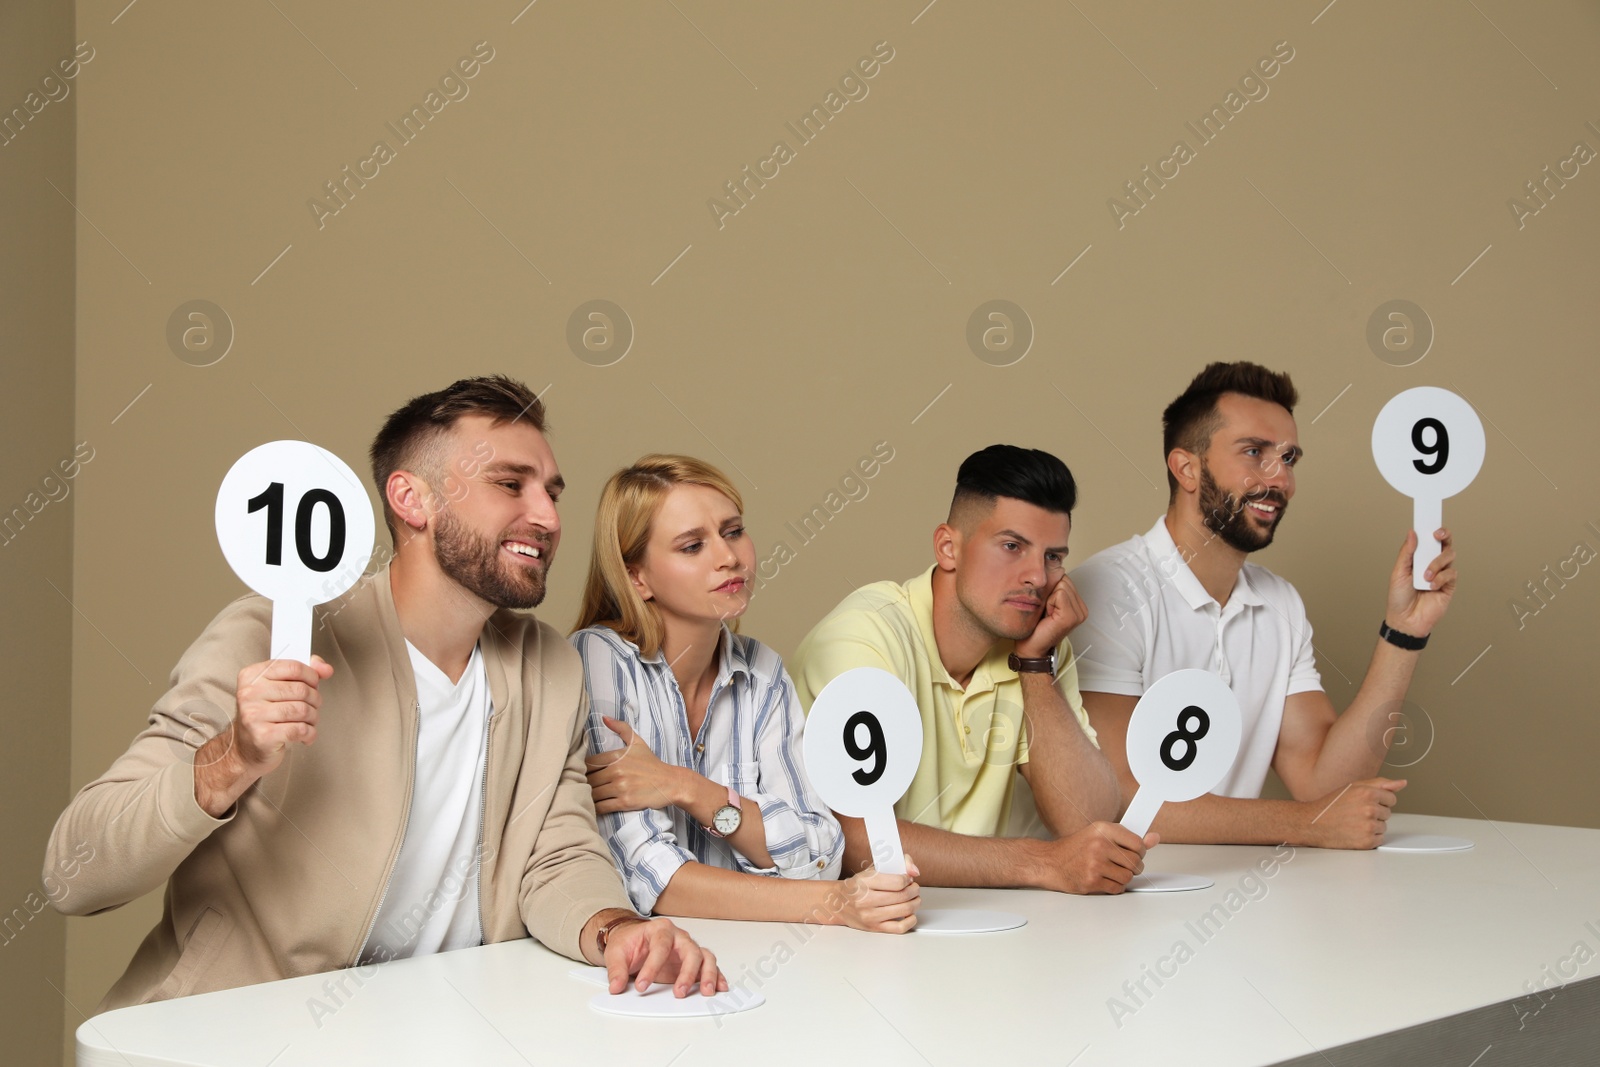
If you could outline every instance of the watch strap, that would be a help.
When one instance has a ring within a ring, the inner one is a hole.
[[[610,919],[597,930],[597,942],[600,954],[603,957],[608,945],[610,934],[619,927],[627,924],[650,921],[645,917],[637,915],[622,915]]]
[[[1428,636],[1418,637],[1401,632],[1390,627],[1385,620],[1380,623],[1379,636],[1384,640],[1402,649],[1410,651],[1419,651],[1425,648],[1428,642]]]
[[[1020,657],[1014,651],[1008,658],[1008,665],[1010,669],[1019,673],[1042,673],[1055,674],[1055,653],[1053,649],[1047,657]]]

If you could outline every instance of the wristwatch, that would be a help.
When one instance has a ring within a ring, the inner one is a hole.
[[[1046,657],[1028,658],[1019,657],[1014,651],[1008,658],[1008,666],[1011,670],[1021,673],[1046,673],[1054,675],[1056,650],[1052,649]]]
[[[720,807],[714,812],[711,824],[703,827],[708,833],[717,838],[727,838],[738,830],[742,821],[741,799],[733,786],[728,785],[728,804]]]

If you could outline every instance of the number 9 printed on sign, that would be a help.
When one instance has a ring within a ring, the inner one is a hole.
[[[876,869],[888,873],[906,874],[894,807],[911,783],[921,758],[923,734],[921,717],[912,693],[892,674],[877,668],[854,668],[831,680],[816,697],[808,715],[802,741],[807,776],[824,802],[837,813],[864,819]]]
[[[1399,393],[1386,404],[1375,421],[1372,433],[1372,452],[1379,471],[1391,486],[1414,501],[1413,525],[1418,541],[1413,561],[1413,586],[1421,591],[1432,587],[1424,574],[1441,550],[1433,533],[1443,525],[1442,501],[1463,491],[1478,474],[1486,454],[1486,439],[1478,414],[1464,398],[1440,387],[1422,386]]]

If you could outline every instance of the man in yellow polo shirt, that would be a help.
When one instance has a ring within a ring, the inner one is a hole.
[[[923,885],[1029,887],[1081,893],[1121,893],[1157,837],[1141,839],[1114,822],[1122,804],[1113,767],[1100,752],[1080,698],[1068,632],[1086,617],[1086,609],[1063,571],[1077,488],[1068,467],[1048,452],[994,444],[963,461],[947,520],[933,531],[934,566],[906,583],[878,582],[853,592],[809,633],[789,663],[804,708],[831,679],[852,668],[872,665],[895,674],[915,695],[923,718],[923,750],[917,774],[896,808],[904,849],[916,859]],[[1000,837],[1008,823],[1018,773],[1028,782],[1050,839]],[[846,838],[845,868],[853,873],[872,862],[861,820],[840,815]]]

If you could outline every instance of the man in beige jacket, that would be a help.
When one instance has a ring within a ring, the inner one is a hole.
[[[540,604],[561,529],[555,505],[564,483],[545,436],[543,404],[521,383],[498,377],[469,379],[415,399],[392,415],[372,446],[373,471],[397,550],[388,565],[315,613],[312,663],[270,659],[271,603],[253,594],[226,606],[181,658],[145,729],[105,774],[82,789],[60,818],[49,841],[46,872],[76,862],[73,890],[57,907],[85,916],[118,907],[166,882],[164,914],[99,1008],[110,1008],[531,935],[558,952],[608,968],[611,992],[671,980],[678,996],[727,988],[712,956],[669,920],[637,917],[597,829],[585,772],[587,703],[578,655],[555,629],[519,611]]]

